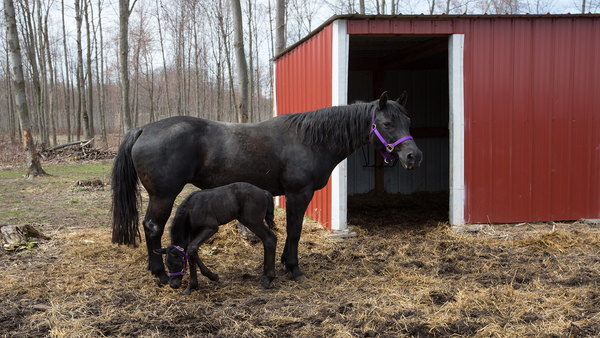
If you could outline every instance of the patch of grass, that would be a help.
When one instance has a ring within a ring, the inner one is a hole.
[[[4,179],[25,178],[26,169],[21,169],[23,170],[1,170],[0,173],[0,180]]]
[[[99,179],[108,184],[112,161],[94,163],[49,165],[43,167],[52,176],[36,178],[28,181],[23,175],[23,169],[5,170],[0,172],[0,223],[10,223],[14,224],[31,222],[46,223],[56,225],[83,224],[100,220],[106,223],[110,209],[109,198],[110,192],[109,188],[99,191],[89,191],[75,187],[75,181]],[[91,219],[89,215],[95,215]],[[85,218],[88,222],[82,222]]]

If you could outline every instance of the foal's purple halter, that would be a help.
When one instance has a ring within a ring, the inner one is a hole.
[[[181,271],[173,273],[169,272],[167,274],[168,277],[171,277],[183,275],[186,269],[188,261],[189,263],[189,258],[185,251],[182,247],[175,245],[171,245],[170,247],[177,249],[181,254],[182,261],[183,263],[183,267]]]
[[[388,143],[383,137],[377,129],[375,121],[375,108],[373,108],[372,113],[371,129],[369,135],[374,133],[380,141],[386,148],[387,152],[379,152],[383,158],[385,163],[390,163],[395,160],[394,156],[391,154],[394,150],[395,147],[403,142],[414,138],[411,136],[406,136],[399,139],[393,143]]]

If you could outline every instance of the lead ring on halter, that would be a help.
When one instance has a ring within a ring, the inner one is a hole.
[[[168,277],[171,277],[183,275],[186,269],[189,258],[185,251],[182,247],[175,245],[171,245],[170,248],[174,248],[178,250],[181,254],[181,256],[183,264],[182,270],[178,272],[173,273],[169,272],[167,274]]]
[[[374,133],[383,145],[386,147],[387,153],[381,151],[380,153],[383,158],[385,163],[391,163],[394,159],[393,155],[391,155],[395,147],[403,142],[414,138],[411,136],[406,136],[399,139],[393,143],[388,143],[383,137],[377,129],[375,121],[375,113],[376,107],[374,107],[372,111],[372,115],[371,128],[369,135]]]

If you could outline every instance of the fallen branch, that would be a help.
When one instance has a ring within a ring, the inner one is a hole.
[[[87,140],[83,140],[75,141],[60,145],[58,145],[48,149],[46,149],[43,151],[49,152],[53,151],[67,147],[71,146],[78,145],[81,147],[85,147],[86,146],[96,138],[94,136],[94,138]]]

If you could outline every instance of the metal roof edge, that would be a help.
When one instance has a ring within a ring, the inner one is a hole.
[[[282,51],[274,56],[270,61],[276,61],[283,56],[308,40],[317,34],[333,22],[337,20],[373,20],[382,19],[391,20],[395,19],[399,20],[403,19],[410,20],[437,20],[458,19],[462,18],[473,19],[484,18],[488,19],[493,18],[591,18],[600,18],[600,14],[594,14],[590,13],[584,14],[573,14],[569,13],[563,14],[552,14],[549,13],[545,14],[452,14],[448,15],[444,14],[429,15],[423,14],[374,15],[354,14],[333,15],[316,28],[309,33],[304,37],[287,47]]]

